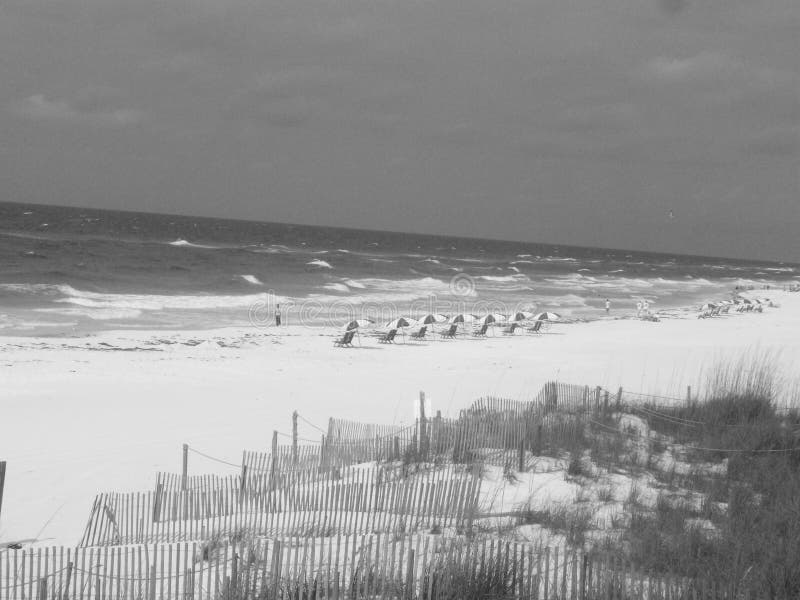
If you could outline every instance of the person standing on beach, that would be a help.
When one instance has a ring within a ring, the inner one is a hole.
[[[280,327],[281,323],[281,317],[280,304],[276,304],[275,317],[275,325]]]
[[[640,318],[642,314],[642,310],[643,306],[642,301],[638,301],[636,305],[637,313],[637,318]]]
[[[645,315],[649,315],[649,302],[645,299],[643,302],[643,311]]]
[[[606,299],[605,302],[605,308],[606,314],[609,314],[611,305],[610,301],[607,297]]]

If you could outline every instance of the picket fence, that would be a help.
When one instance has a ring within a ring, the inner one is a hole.
[[[97,496],[80,545],[85,546],[200,540],[244,530],[258,535],[312,535],[323,531],[326,535],[405,531],[445,527],[465,528],[477,512],[481,479],[467,470],[452,467],[432,468],[415,475],[399,476],[379,467],[349,470],[337,478],[315,479],[307,474],[296,476],[292,484],[271,489],[268,484],[256,488],[228,486],[126,494],[102,494]]]
[[[438,535],[373,534],[360,536],[255,538],[221,541],[86,548],[43,548],[0,553],[0,600],[134,600],[311,599],[439,600],[469,597],[493,599],[573,600],[638,598],[648,600],[734,600],[739,590],[671,576],[646,576],[621,559],[557,548],[536,549],[533,545],[492,539],[448,539]]]

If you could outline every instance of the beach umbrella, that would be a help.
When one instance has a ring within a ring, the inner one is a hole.
[[[417,324],[417,323],[414,319],[401,317],[390,322],[386,324],[385,329],[398,329],[407,327],[411,327]]]
[[[712,303],[707,303],[703,305],[700,308],[701,311],[705,311],[710,310],[716,308],[716,304]]]
[[[467,323],[475,321],[477,319],[473,314],[460,314],[452,318],[451,323]]]
[[[517,322],[526,320],[530,319],[534,316],[532,312],[525,311],[521,311],[516,313],[511,320],[513,322]]]
[[[751,303],[753,302],[746,298],[743,298],[741,299],[742,303],[747,304],[753,304]]]
[[[349,322],[345,327],[345,331],[349,331],[352,330],[367,326],[373,323],[373,321],[369,319],[357,319]]]
[[[445,323],[448,319],[445,315],[439,314],[429,314],[418,320],[419,324],[424,325],[439,323]]]
[[[556,313],[550,312],[543,312],[533,316],[534,320],[539,321],[557,321],[561,319],[561,316]]]

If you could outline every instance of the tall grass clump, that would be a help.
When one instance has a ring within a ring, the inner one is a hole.
[[[515,586],[518,565],[512,559],[499,556],[478,557],[474,555],[462,560],[452,554],[424,574],[422,600],[498,600],[515,598]]]
[[[656,410],[648,419],[651,429],[683,443],[684,460],[694,463],[694,473],[685,480],[691,488],[706,495],[705,508],[693,508],[684,503],[673,502],[665,495],[659,496],[655,509],[632,508],[629,528],[625,536],[626,550],[639,567],[648,572],[667,572],[692,577],[704,577],[727,582],[742,593],[754,591],[766,597],[778,599],[800,598],[800,430],[795,413],[778,410],[774,400],[781,384],[774,353],[745,356],[717,367],[708,376],[708,393],[704,399]],[[711,500],[723,502],[725,510],[714,510]],[[707,471],[710,465],[722,467],[715,476]]]

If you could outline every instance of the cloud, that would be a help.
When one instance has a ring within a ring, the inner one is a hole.
[[[773,129],[762,132],[755,136],[741,148],[743,153],[749,155],[760,155],[774,158],[795,156],[800,154],[800,127],[785,129]]]
[[[676,14],[682,11],[687,8],[689,4],[687,0],[658,0],[658,5],[661,10],[666,13],[672,15]]]
[[[744,69],[742,63],[724,54],[715,52],[706,52],[685,59],[665,57],[657,57],[648,62],[645,68],[645,76],[650,79],[662,82],[670,83],[696,80],[711,77],[731,77]]]
[[[108,106],[101,94],[84,93],[79,95],[70,102],[54,99],[49,99],[43,94],[35,94],[28,97],[16,107],[16,113],[33,120],[42,121],[81,123],[110,126],[126,126],[140,122],[143,117],[143,112],[133,109]]]

